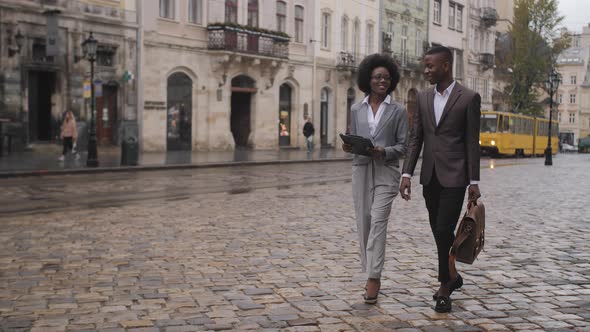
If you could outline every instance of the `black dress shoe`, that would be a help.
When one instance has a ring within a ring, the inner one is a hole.
[[[452,309],[452,301],[450,297],[440,296],[436,299],[436,304],[434,310],[439,313],[447,313],[451,311]]]
[[[449,297],[453,292],[455,290],[460,289],[463,285],[463,279],[460,274],[457,278],[451,287],[450,290]],[[438,291],[433,294],[433,300],[437,300],[438,296]]]

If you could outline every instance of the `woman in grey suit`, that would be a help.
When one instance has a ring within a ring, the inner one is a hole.
[[[397,194],[400,180],[399,158],[403,156],[407,148],[408,119],[404,107],[392,99],[390,94],[394,91],[400,78],[399,70],[391,57],[378,54],[367,56],[359,65],[357,86],[367,95],[363,101],[352,106],[351,111],[351,134],[365,137],[371,140],[374,147],[370,151],[370,156],[354,154],[352,165],[352,181],[353,197],[359,238],[362,269],[369,276],[365,288],[364,301],[369,304],[376,304],[380,286],[380,280],[384,262],[387,226],[393,200]],[[352,152],[352,145],[343,144],[342,149],[347,152]]]

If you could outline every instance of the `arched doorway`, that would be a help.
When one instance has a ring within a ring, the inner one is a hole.
[[[330,93],[328,88],[324,88],[321,90],[320,109],[320,142],[323,147],[328,145],[328,119],[329,103]]]
[[[347,96],[346,121],[347,119],[346,126],[346,133],[350,133],[351,117],[351,108],[354,103],[356,97],[356,93],[354,89],[350,87],[347,91]]]
[[[116,127],[117,123],[117,113],[118,115],[117,106],[118,104],[117,99],[119,88],[118,84],[115,82],[109,82],[102,86],[102,94],[100,97],[96,97],[96,118],[97,140],[100,145],[105,145],[114,144],[115,140]]]
[[[232,79],[231,84],[231,92],[232,90],[231,102],[230,128],[237,148],[243,148],[248,146],[248,142],[251,130],[251,102],[252,94],[257,92],[255,85],[255,81],[251,78],[243,74]]]
[[[412,128],[413,122],[413,118],[416,113],[417,105],[417,91],[415,88],[411,88],[408,92],[407,99],[407,103],[406,107],[408,116],[409,126],[410,131]]]
[[[167,81],[167,150],[173,151],[184,150],[191,150],[192,122],[192,79],[184,73],[178,72],[171,75]]]
[[[280,94],[279,107],[279,146],[290,146],[291,122],[291,107],[292,89],[288,84],[284,84],[280,86],[279,96]]]

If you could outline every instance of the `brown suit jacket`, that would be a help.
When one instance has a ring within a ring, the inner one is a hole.
[[[436,125],[434,110],[434,88],[430,88],[419,93],[416,113],[413,117],[413,124],[409,142],[408,153],[403,166],[403,172],[413,175],[422,147],[424,148],[420,179],[422,185],[429,185],[434,169],[440,184],[444,187],[465,187],[472,181],[479,181],[480,161],[479,135],[480,129],[480,107],[481,99],[480,95],[473,91],[464,87],[457,82],[450,95],[438,125]]]

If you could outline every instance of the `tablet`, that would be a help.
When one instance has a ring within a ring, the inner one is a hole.
[[[339,134],[343,142],[352,146],[352,153],[355,154],[369,156],[371,155],[370,148],[374,147],[370,139],[361,136],[351,135]]]

